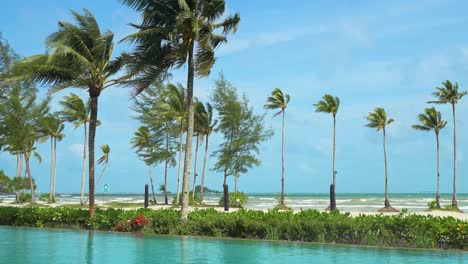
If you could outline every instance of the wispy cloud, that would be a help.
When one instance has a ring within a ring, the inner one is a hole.
[[[320,26],[318,27],[305,27],[296,29],[280,31],[268,32],[261,33],[254,35],[242,38],[236,38],[235,36],[225,45],[220,47],[217,55],[224,55],[241,51],[250,48],[254,48],[271,46],[277,44],[287,42],[308,36],[316,34],[324,33],[328,31],[325,27]]]

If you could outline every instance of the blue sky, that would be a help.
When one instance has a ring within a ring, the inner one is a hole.
[[[220,71],[243,93],[247,95],[258,114],[263,112],[262,106],[273,88],[279,87],[291,95],[291,101],[286,113],[286,192],[305,192],[324,193],[328,191],[332,173],[332,117],[314,112],[313,106],[326,92],[342,98],[337,120],[337,192],[363,192],[382,193],[384,189],[382,134],[364,126],[364,116],[375,107],[384,107],[390,117],[396,120],[388,129],[389,192],[435,192],[435,134],[414,131],[410,127],[431,99],[431,92],[446,79],[459,82],[462,90],[468,89],[468,36],[466,32],[468,2],[462,1],[442,0],[400,1],[279,1],[253,0],[248,1],[227,1],[228,12],[240,11],[242,21],[237,33],[229,38],[229,43],[218,50],[218,59],[210,77],[196,80],[195,95],[205,102],[213,88],[213,81]],[[138,23],[139,15],[115,0],[95,1],[49,1],[21,0],[2,3],[0,30],[17,52],[24,56],[44,52],[44,39],[56,29],[58,20],[70,20],[69,10],[89,9],[97,18],[102,28],[114,31],[117,41],[133,31],[127,24],[131,22]],[[99,119],[103,122],[97,131],[96,145],[109,144],[112,151],[108,168],[102,182],[108,183],[112,192],[133,192],[143,190],[143,185],[148,182],[147,169],[130,148],[129,141],[139,124],[131,117],[129,89],[123,87],[106,90],[100,97]],[[280,119],[271,117],[269,112],[265,122],[275,130],[275,136],[261,147],[262,166],[251,170],[239,179],[239,190],[251,192],[280,192],[281,148]],[[60,192],[79,192],[80,184],[82,132],[69,125],[66,130],[67,137],[58,144],[58,172],[57,185]],[[468,192],[467,135],[468,96],[457,105],[458,153],[458,192]],[[450,105],[437,106],[449,123],[441,134],[441,190],[448,193],[452,191],[452,122]],[[39,191],[47,192],[49,173],[49,144],[41,144],[39,149],[44,158],[43,164],[32,163],[32,172],[38,183]],[[0,168],[10,175],[14,174],[16,160],[3,152],[0,156]],[[210,188],[221,189],[223,176],[209,170],[206,183]],[[177,173],[175,169],[170,171],[169,190],[175,190]],[[184,70],[174,73],[173,82],[186,83]],[[155,168],[156,183],[162,183],[162,168]],[[57,101],[69,92],[56,94],[52,108],[58,110]],[[215,136],[209,149],[214,150],[220,142],[220,136]],[[117,45],[115,55],[130,47],[124,45]],[[85,98],[87,92],[74,90]]]

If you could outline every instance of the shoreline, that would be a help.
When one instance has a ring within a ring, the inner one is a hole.
[[[451,211],[433,210],[435,211],[409,212],[407,213],[409,214],[438,217],[452,217],[456,219],[468,222],[468,213],[463,213]],[[349,213],[351,217],[356,217],[362,215],[374,216],[375,215],[394,216],[400,214],[399,212],[384,212],[356,211],[352,211],[340,210],[339,213]],[[134,205],[130,207],[118,206],[111,206],[108,204],[96,204],[97,208],[104,209],[108,209],[112,208],[114,209],[131,210],[142,209],[143,205],[140,207],[135,205],[129,202],[128,205]],[[223,207],[215,206],[202,206],[204,207],[189,206],[189,210],[190,212],[198,210],[208,209],[212,208],[219,212],[225,212]],[[149,205],[148,209],[156,210],[171,209],[180,210],[180,207],[175,207],[171,205]],[[37,203],[41,206],[53,208],[60,207],[67,207],[67,205],[79,205],[77,204],[55,204]],[[29,204],[0,203],[0,207],[27,207]],[[247,210],[267,212],[272,209],[259,209],[243,208]],[[235,212],[240,209],[232,207],[225,213]],[[320,210],[315,208],[307,208],[306,210],[312,209],[321,212],[329,212],[325,210]],[[77,209],[87,209],[87,206],[82,208],[74,208]],[[293,210],[296,213],[302,210]]]

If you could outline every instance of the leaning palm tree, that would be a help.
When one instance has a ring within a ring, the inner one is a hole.
[[[200,135],[205,136],[205,149],[203,165],[202,172],[202,176],[200,188],[200,203],[203,203],[204,186],[205,178],[206,164],[208,155],[209,139],[210,136],[214,130],[214,128],[217,124],[217,120],[213,120],[213,108],[210,103],[206,103],[206,107],[202,105],[198,107],[201,108],[195,112],[199,113],[200,124],[199,131]]]
[[[51,147],[51,161],[50,184],[50,190],[49,194],[48,203],[55,203],[56,183],[56,172],[57,168],[56,161],[56,156],[57,141],[61,141],[65,136],[62,132],[64,128],[64,121],[60,119],[57,115],[50,114],[50,115],[44,117],[39,120],[39,126],[38,130],[39,134],[39,142],[44,142],[48,139],[50,139]]]
[[[112,75],[117,72],[120,66],[120,61],[111,61],[114,45],[113,40],[114,34],[109,31],[102,33],[95,18],[86,8],[83,15],[71,11],[77,25],[62,21],[58,22],[59,29],[46,39],[47,53],[29,57],[13,65],[12,74],[17,78],[33,80],[45,85],[52,85],[51,93],[71,87],[84,89],[89,92],[90,100],[89,143],[89,206],[90,216],[94,215],[95,207],[95,142],[98,108],[98,99],[102,91],[117,83],[111,79]]]
[[[165,91],[165,100],[162,101],[158,107],[162,115],[164,116],[173,118],[179,125],[179,149],[178,172],[177,185],[176,200],[176,204],[180,203],[179,202],[180,188],[180,181],[182,170],[182,163],[183,141],[183,135],[185,131],[186,127],[185,126],[187,118],[187,104],[186,89],[180,84],[176,85],[168,84]]]
[[[458,89],[459,87],[457,81],[453,84],[448,80],[442,83],[442,87],[436,87],[436,91],[431,94],[435,97],[439,99],[434,101],[429,101],[429,103],[446,104],[450,103],[452,105],[453,123],[453,137],[454,159],[454,165],[453,188],[452,207],[458,208],[457,201],[457,151],[456,128],[456,112],[455,107],[458,102],[461,98],[467,94],[467,91],[459,92]]]
[[[226,36],[231,32],[235,32],[240,21],[239,13],[224,18],[225,8],[225,0],[120,0],[125,4],[132,7],[143,14],[143,19],[140,25],[132,25],[139,31],[125,38],[130,41],[137,44],[132,54],[123,57],[132,58],[129,64],[129,75],[133,76],[133,82],[138,91],[146,88],[156,80],[173,68],[179,68],[187,63],[187,76],[188,128],[185,153],[182,202],[181,213],[181,220],[187,220],[188,214],[188,203],[192,141],[194,125],[194,76],[203,77],[208,76],[215,61],[215,49],[227,40]],[[218,30],[222,31],[221,34],[214,33]]]
[[[83,154],[82,171],[81,186],[80,203],[83,207],[86,203],[84,196],[85,192],[86,162],[87,138],[87,125],[90,120],[89,114],[90,110],[89,108],[78,95],[72,93],[68,96],[65,96],[63,101],[59,102],[63,109],[59,113],[62,119],[73,123],[75,129],[76,129],[83,124],[84,131]]]
[[[418,119],[421,124],[413,125],[412,128],[417,130],[424,131],[434,131],[436,136],[437,156],[437,182],[436,203],[436,207],[440,209],[440,169],[439,146],[439,135],[440,131],[447,125],[447,121],[443,120],[440,112],[433,107],[431,108],[426,108],[423,113],[418,115]]]
[[[331,113],[333,117],[333,164],[332,179],[333,189],[336,190],[336,117],[339,107],[340,103],[340,99],[329,94],[327,94],[322,97],[322,100],[313,105],[316,107],[316,112],[326,113],[330,114]],[[334,195],[333,198],[334,200],[330,207],[331,210],[336,210],[336,197]],[[335,208],[332,208],[333,205]]]
[[[153,163],[150,157],[153,155],[154,149],[152,142],[152,137],[150,132],[148,128],[144,126],[140,126],[134,134],[134,137],[130,140],[133,147],[142,160],[148,165],[149,169],[149,175],[151,187],[152,188],[153,204],[157,204],[156,198],[153,181],[152,171]]]
[[[282,188],[280,200],[279,202],[281,206],[285,206],[285,199],[284,176],[284,138],[285,130],[284,132],[285,126],[285,110],[290,100],[289,94],[283,94],[280,88],[275,88],[272,92],[271,96],[267,98],[267,102],[264,106],[265,109],[281,109],[273,115],[275,116],[282,114],[282,176],[281,180]]]
[[[387,115],[384,108],[375,108],[373,112],[370,112],[366,118],[369,123],[365,126],[372,128],[376,128],[378,131],[383,130],[383,145],[384,153],[385,175],[385,203],[383,208],[378,211],[385,212],[392,212],[399,211],[391,207],[388,197],[388,171],[387,166],[386,143],[386,126],[394,122],[394,119],[387,119]]]
[[[101,145],[100,148],[103,153],[103,154],[97,161],[98,164],[104,164],[104,167],[103,167],[100,175],[96,183],[97,186],[103,176],[109,162],[110,149],[109,145],[105,144],[106,145]]]

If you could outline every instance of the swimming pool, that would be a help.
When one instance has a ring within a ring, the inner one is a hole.
[[[426,263],[463,263],[468,262],[468,253],[455,251],[421,250],[376,248],[352,246],[322,245],[303,243],[273,242],[264,241],[202,238],[170,236],[143,235],[131,234],[44,229],[4,227],[0,226],[0,263],[147,263]]]

